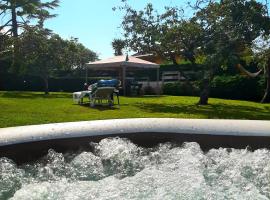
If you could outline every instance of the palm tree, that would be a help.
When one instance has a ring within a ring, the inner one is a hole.
[[[112,44],[112,46],[114,50],[114,54],[115,56],[122,55],[123,55],[123,49],[124,49],[126,45],[126,41],[121,39],[114,39],[111,44]]]

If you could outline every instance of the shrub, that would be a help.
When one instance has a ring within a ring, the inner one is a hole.
[[[40,77],[30,76],[17,76],[10,74],[3,76],[0,80],[0,90],[11,91],[43,91],[44,89],[44,84],[41,78]],[[50,78],[49,81],[49,90],[55,92],[62,91],[66,92],[70,92],[79,91],[84,89],[85,78]],[[87,81],[89,82],[87,83],[93,83],[97,81],[96,79],[92,79]]]
[[[210,88],[210,97],[229,99],[233,99],[250,100],[257,101],[261,99],[263,94],[264,80],[262,77],[254,78],[245,77],[240,75],[233,76],[216,76],[211,83]],[[192,81],[192,86],[184,82],[180,82],[170,83],[164,84],[163,89],[163,93],[167,95],[182,96],[198,96],[200,93],[200,81]]]
[[[180,96],[191,96],[198,95],[198,89],[197,89],[189,84],[185,82],[177,82],[173,83],[165,83],[163,86],[163,94],[167,95]]]
[[[236,75],[234,76],[216,76],[211,83],[211,87],[210,96],[213,97],[229,99],[234,99],[253,100],[259,100],[262,96],[263,86],[259,77],[258,78],[254,78],[246,77],[240,75]]]

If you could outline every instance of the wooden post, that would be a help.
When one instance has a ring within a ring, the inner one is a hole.
[[[156,76],[157,74],[156,80],[157,86],[156,84],[157,89],[157,93],[159,96],[160,92],[159,79],[160,73],[159,72],[159,68],[157,68],[157,72]]]
[[[86,65],[86,70],[85,83],[88,84],[88,67]]]
[[[123,91],[123,95],[126,96],[126,68],[124,65],[122,68],[122,81],[123,79],[122,83]]]
[[[118,79],[122,82],[123,81],[122,76],[122,71],[120,67],[118,70]]]

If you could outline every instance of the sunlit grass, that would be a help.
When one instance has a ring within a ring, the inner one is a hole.
[[[105,106],[93,108],[89,108],[89,104],[81,105],[73,103],[71,93],[52,93],[48,96],[44,96],[43,93],[35,92],[0,92],[0,127],[5,127],[25,125],[75,121],[104,119],[152,117],[171,118],[203,118],[236,119],[261,119],[270,120],[270,104],[262,104],[253,102],[217,99],[210,99],[208,106],[199,106],[195,104],[198,102],[198,97],[186,97],[166,96],[154,97],[156,96],[138,97],[120,97],[120,108],[117,107],[111,108]]]

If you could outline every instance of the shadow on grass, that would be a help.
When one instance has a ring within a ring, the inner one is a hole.
[[[82,104],[72,104],[75,105],[82,106],[87,108],[101,111],[114,110],[118,110],[121,108],[117,105],[111,106],[105,105],[107,104],[101,105],[96,105],[93,107],[92,108],[89,104],[89,102],[86,102]]]
[[[21,91],[23,92],[17,91],[0,91],[0,97],[5,98],[10,98],[27,99],[44,98],[72,98],[72,94],[70,93],[51,93],[48,95],[46,95],[42,92],[29,92]],[[138,98],[142,99],[159,98],[164,98],[165,96],[152,95],[149,95],[145,96],[139,96],[127,97],[130,98]],[[120,98],[122,97],[121,95]]]
[[[141,98],[145,99],[152,98],[163,98],[167,96],[161,95],[145,95],[143,96],[128,96],[128,98]]]
[[[270,120],[270,108],[265,107],[265,109],[248,106],[232,105],[222,104],[212,104],[204,106],[196,105],[180,105],[182,104],[176,105],[166,105],[162,104],[144,103],[137,103],[136,106],[140,109],[148,112],[155,113],[160,113],[183,114],[187,114],[202,115],[208,118],[232,119],[256,119],[260,120],[264,119],[266,120]]]
[[[72,96],[71,94],[67,93],[52,93],[48,95],[43,94],[45,93],[35,92],[17,92],[11,91],[9,92],[0,92],[0,97],[5,98],[15,98],[28,99],[45,98],[71,98]]]

